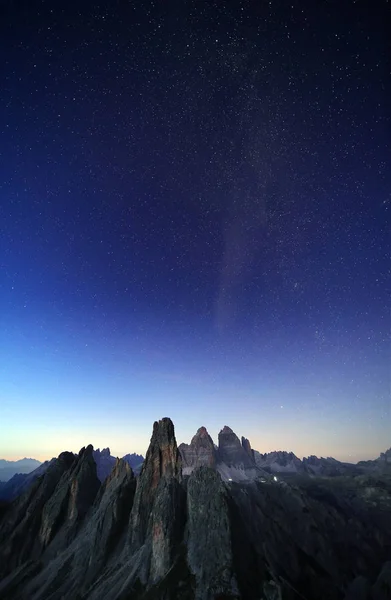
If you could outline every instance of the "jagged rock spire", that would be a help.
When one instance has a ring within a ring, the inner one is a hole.
[[[219,439],[218,454],[219,461],[223,462],[229,466],[233,465],[237,466],[240,465],[246,468],[254,466],[254,461],[247,451],[242,445],[239,439],[230,427],[226,426],[220,431],[218,438]]]
[[[183,463],[184,471],[187,475],[195,468],[202,466],[216,467],[216,451],[213,441],[205,427],[200,427],[197,432],[193,437],[190,444],[180,444],[179,449]]]
[[[151,526],[155,501],[159,495],[156,490],[169,487],[173,480],[180,484],[182,477],[182,464],[175,437],[174,426],[170,418],[165,418],[154,423],[152,437],[138,481],[131,517],[131,527],[130,536],[132,545],[142,545]]]

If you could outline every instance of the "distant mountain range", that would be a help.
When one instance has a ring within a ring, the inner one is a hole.
[[[0,482],[0,500],[5,500],[9,501],[15,498],[22,493],[57,460],[54,458],[49,461],[42,463],[33,459],[24,459],[15,462],[7,461],[1,462],[8,462],[14,466],[8,468],[15,473],[7,480]],[[102,450],[98,449],[93,451],[93,458],[96,464],[98,478],[102,483],[111,472],[116,462],[117,458],[111,455],[109,447]],[[123,456],[123,460],[131,466],[136,475],[140,472],[144,457],[134,453]],[[20,470],[19,463],[23,463],[25,470]],[[28,463],[23,461],[30,461]]]
[[[38,467],[42,463],[36,459],[30,458],[24,458],[16,461],[11,461],[0,459],[0,482],[6,482],[17,473],[29,473]]]
[[[371,472],[380,472],[391,469],[391,448],[381,455],[376,460],[362,461],[356,464],[342,462],[330,457],[325,458],[313,456],[306,457],[301,460],[292,452],[276,451],[263,454],[251,448],[249,440],[244,437],[240,440],[230,428],[226,426],[219,433],[218,445],[214,444],[205,427],[201,427],[193,438],[190,444],[180,444],[178,448],[183,462],[183,473],[188,476],[194,469],[203,465],[214,468],[219,472],[223,480],[241,481],[253,479],[266,474],[292,475],[297,474],[322,477],[354,476]]]
[[[113,461],[109,449],[82,448],[78,455],[65,451],[57,458],[40,465],[38,473],[30,473],[13,501],[0,503],[0,600],[234,600],[389,600],[391,587],[391,448],[376,460],[350,465],[328,458],[311,457],[301,460],[292,453],[278,452],[263,454],[253,451],[247,438],[240,438],[227,425],[220,431],[217,446],[203,426],[199,429],[189,444],[177,445],[172,420],[165,418],[155,423],[148,451],[137,476],[130,465],[132,461],[140,465],[140,456],[132,455]]]
[[[319,458],[315,456],[310,456],[301,460],[293,452],[277,451],[264,454],[254,451],[255,460],[257,465],[271,473],[290,474],[307,474],[311,476],[326,476],[331,477],[347,475],[353,476],[367,473],[371,471],[375,471],[380,472],[391,468],[391,448],[374,460],[361,461],[356,464],[348,463],[339,461],[331,457],[323,458]]]
[[[263,454],[251,448],[249,440],[243,437],[239,439],[229,427],[225,426],[219,434],[219,446],[215,445],[204,426],[200,428],[189,444],[181,443],[178,448],[183,461],[183,473],[188,476],[194,468],[204,465],[217,469],[223,480],[241,481],[254,479],[262,475],[271,474],[322,476],[332,477],[346,475],[358,475],[373,471],[391,470],[391,448],[374,460],[361,461],[356,464],[342,462],[330,457],[325,458],[313,456],[305,457],[301,460],[293,452],[275,451]],[[11,500],[21,493],[52,464],[55,459],[41,463],[35,459],[26,458],[16,461],[7,461],[0,458],[0,499]],[[109,448],[101,449],[93,450],[93,457],[96,463],[98,479],[103,482],[113,469],[117,459],[111,455]],[[132,468],[136,475],[141,471],[144,456],[133,453],[122,457]],[[8,475],[2,479],[2,471]]]

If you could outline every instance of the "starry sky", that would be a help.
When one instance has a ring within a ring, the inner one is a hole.
[[[390,378],[390,196],[388,85],[384,5],[358,1],[264,0],[154,2],[134,0],[61,2],[9,0],[0,5],[0,226],[0,457],[13,459],[28,455],[42,460],[89,443],[110,447],[113,454],[146,451],[154,420],[168,415],[174,420],[178,442],[187,441],[204,424],[214,438],[226,423],[262,452],[280,449],[353,461],[373,458],[391,445]]]

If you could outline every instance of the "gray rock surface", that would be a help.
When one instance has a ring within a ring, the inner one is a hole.
[[[194,468],[197,468],[201,466],[206,466],[214,468],[216,465],[216,450],[212,439],[208,433],[205,427],[200,427],[192,439],[190,444],[180,444],[178,448],[180,452],[182,460],[184,474],[190,474]]]
[[[132,454],[127,454],[122,457],[125,462],[127,462],[132,469],[135,474],[139,474],[141,470],[144,459],[145,458],[141,455],[134,453],[130,453]]]
[[[97,466],[97,476],[102,483],[110,474],[116,463],[117,458],[111,455],[110,448],[106,448],[102,450],[98,449],[93,452],[93,456]],[[144,456],[133,453],[134,454],[128,454],[122,457],[125,462],[130,466],[135,474],[139,474],[144,460]]]
[[[259,467],[270,470],[271,473],[304,473],[305,469],[301,460],[292,452],[278,451],[262,454],[255,451],[254,454],[256,463]]]
[[[242,468],[252,468],[256,465],[254,459],[242,445],[239,439],[229,426],[225,426],[220,432],[218,438],[219,443],[218,446],[218,461],[230,466]]]
[[[102,450],[98,449],[93,451],[93,457],[95,461],[97,469],[97,476],[100,482],[104,482],[111,472],[116,462],[116,458],[111,455],[109,447]]]
[[[390,448],[384,452],[380,454],[379,458],[377,460],[380,462],[391,464],[391,448]]]
[[[139,547],[144,543],[148,532],[151,528],[151,517],[158,492],[163,489],[166,494],[165,482],[174,479],[180,483],[182,479],[181,459],[177,446],[174,433],[174,427],[170,419],[166,418],[154,423],[151,440],[141,472],[134,503],[131,519],[131,539],[134,547]]]
[[[233,565],[233,560],[231,542],[231,530],[229,510],[229,502],[227,490],[217,472],[213,469],[204,466],[193,471],[189,479],[187,487],[187,512],[188,516],[187,527],[188,531],[187,554],[188,565],[196,580],[196,598],[211,600],[219,596],[238,597],[238,590]]]
[[[20,474],[16,474],[9,480],[0,487],[0,499],[10,501],[25,492],[37,478],[44,474],[47,469],[56,459],[53,458],[51,461],[46,461],[38,466],[36,469],[28,473]]]
[[[293,474],[284,482],[283,477],[236,481],[222,480],[219,469],[235,469],[245,476],[250,469],[243,456],[250,461],[249,444],[241,442],[227,427],[223,431],[218,450],[229,463],[218,462],[215,468],[197,465],[188,477],[183,477],[181,457],[176,444],[173,423],[166,418],[154,424],[150,445],[140,475],[136,479],[126,460],[118,460],[102,485],[97,478],[92,446],[85,448],[77,455],[62,453],[32,485],[27,491],[0,512],[0,600],[290,600],[384,600],[389,597],[391,569],[389,559],[391,548],[391,479],[383,473],[321,477]]]
[[[56,459],[54,458],[41,464],[35,469],[28,473],[14,475],[10,480],[0,485],[0,500],[11,501],[23,493],[30,486],[32,482],[43,474],[46,470]],[[116,464],[117,458],[110,454],[110,449],[106,448],[101,451],[98,449],[93,451],[93,457],[97,466],[97,473],[98,479],[102,482],[107,478]],[[125,455],[123,459],[131,466],[134,473],[139,474],[144,459],[143,456],[134,453]]]
[[[320,476],[327,476],[332,477],[346,475],[358,475],[360,472],[355,465],[341,462],[331,457],[323,458],[324,457],[319,458],[315,456],[308,457],[303,457],[303,463],[304,471],[311,475]]]
[[[248,439],[242,436],[241,441],[242,446],[253,462],[255,461],[254,451],[252,450],[250,442]]]
[[[39,539],[43,550],[50,546],[48,550],[52,556],[67,547],[79,530],[80,525],[93,503],[100,485],[96,472],[96,464],[93,458],[93,448],[90,444],[87,448],[82,448],[70,468],[62,476],[53,493],[42,509],[42,518],[39,533]]]
[[[14,501],[10,508],[4,514],[0,524],[0,579],[16,568],[22,565],[25,561],[37,559],[41,553],[43,544],[39,534],[43,521],[43,512],[47,503],[50,502],[62,477],[74,463],[75,459],[73,454],[64,451],[53,464],[49,466],[44,475],[37,479],[25,493]]]
[[[335,477],[347,475],[353,476],[365,472],[357,465],[341,462],[331,457],[326,458],[314,456],[305,457],[301,461],[293,452],[279,451],[275,451],[263,454],[254,450],[254,455],[256,463],[259,467],[267,470],[272,473],[279,473],[306,474],[310,476]]]
[[[357,465],[361,472],[368,473],[374,472],[391,475],[391,448],[383,452],[382,452],[378,458],[374,460],[360,461]]]

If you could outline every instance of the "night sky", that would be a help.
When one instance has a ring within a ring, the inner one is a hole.
[[[373,458],[391,445],[390,377],[390,195],[391,183],[385,23],[386,4],[354,1],[166,1],[46,2],[9,0],[0,7],[0,226],[0,456],[7,459],[28,455],[42,460],[89,443],[111,447],[112,454],[146,451],[154,420],[168,415],[174,420],[178,442],[187,441],[204,424],[214,438],[226,423],[260,451],[291,450],[298,455],[318,454],[352,461]]]

